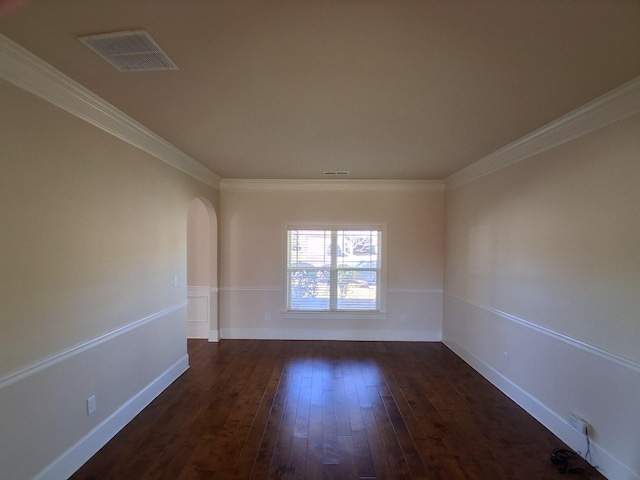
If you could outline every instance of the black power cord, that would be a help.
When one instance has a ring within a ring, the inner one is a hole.
[[[587,445],[587,450],[584,458],[591,468],[588,471],[580,467],[570,468],[570,461],[574,459],[580,458],[581,453],[572,451],[567,449],[558,448],[553,450],[550,457],[551,463],[556,466],[557,466],[559,473],[581,474],[592,475],[599,467],[591,465],[592,460],[591,457],[591,445],[589,435],[589,427],[585,426],[584,432]]]
[[[564,449],[554,449],[550,457],[551,463],[557,466],[559,472],[562,473],[580,474],[584,473],[584,469],[579,467],[575,468],[570,468],[570,460],[577,458],[578,454],[570,450]]]

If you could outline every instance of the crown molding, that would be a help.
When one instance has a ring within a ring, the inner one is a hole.
[[[285,179],[221,179],[220,186],[221,191],[351,191],[389,191],[424,192],[444,189],[444,183],[440,180],[356,180],[334,179],[311,180],[293,179],[289,180]]]
[[[454,188],[536,155],[611,124],[624,118],[640,112],[640,76],[624,84],[512,143],[496,151],[451,175],[444,180],[447,188]]]
[[[0,77],[16,86],[29,92],[147,153],[181,171],[214,188],[219,189],[220,177],[174,146],[95,94],[0,33]]]

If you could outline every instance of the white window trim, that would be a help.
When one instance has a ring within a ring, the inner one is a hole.
[[[289,221],[284,223],[282,244],[284,249],[283,276],[283,294],[282,312],[283,318],[320,319],[318,318],[344,319],[364,318],[373,319],[386,319],[386,298],[387,294],[386,283],[386,266],[387,222],[374,221],[370,222],[357,221],[351,222],[327,222]],[[379,253],[380,268],[377,283],[378,310],[289,310],[288,305],[289,296],[287,263],[288,253],[288,231],[298,229],[321,230],[380,230],[380,241],[381,247]]]

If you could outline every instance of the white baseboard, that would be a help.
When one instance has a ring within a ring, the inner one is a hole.
[[[554,412],[536,398],[521,388],[488,364],[455,342],[445,339],[443,343],[484,377],[547,428],[575,451],[583,451],[585,447],[585,440],[584,436],[572,428],[567,421]],[[591,440],[592,448],[598,451],[598,465],[600,472],[608,478],[619,480],[640,480],[640,476],[596,443],[596,441]]]
[[[354,341],[405,341],[438,342],[442,340],[442,333],[438,331],[414,330],[350,330],[300,329],[279,329],[257,328],[223,328],[219,330],[223,339],[253,339],[276,340],[331,340]]]
[[[170,367],[162,374],[124,404],[116,411],[70,448],[51,463],[34,478],[37,480],[58,480],[64,478],[68,478],[97,452],[141,411],[163,391],[189,368],[188,355],[185,355]]]
[[[208,340],[210,342],[219,342],[220,338],[218,330],[211,330],[209,331]]]

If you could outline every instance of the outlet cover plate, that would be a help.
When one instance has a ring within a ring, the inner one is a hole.
[[[94,394],[87,399],[87,415],[90,415],[94,413],[96,409],[96,398]]]
[[[579,416],[575,414],[570,414],[568,418],[568,422],[574,429],[582,434],[586,434],[588,427],[588,422],[587,422]]]

